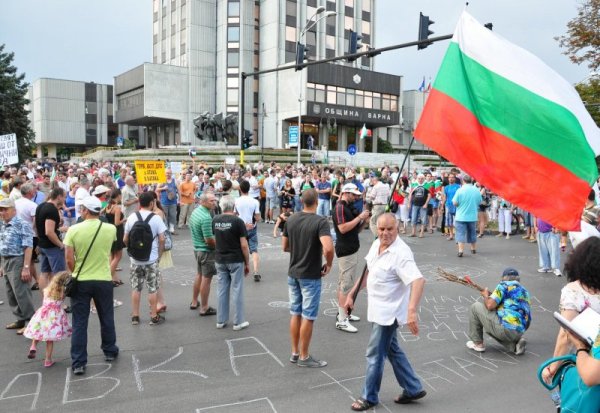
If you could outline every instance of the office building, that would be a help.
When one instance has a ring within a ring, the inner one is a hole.
[[[117,126],[113,121],[113,86],[99,83],[56,79],[41,78],[34,81],[29,87],[28,95],[31,127],[35,133],[35,141],[39,158],[46,156],[54,158],[68,157],[72,152],[78,152],[85,148],[94,147],[101,145],[115,146],[117,134]]]
[[[239,114],[240,71],[247,73],[279,67],[294,65],[297,40],[309,46],[308,60],[316,60],[344,55],[347,51],[351,31],[361,34],[364,46],[374,46],[375,0],[345,0],[341,1],[309,0],[153,0],[153,47],[152,60],[115,77],[116,120],[123,136],[128,137],[130,127],[143,127],[138,143],[151,147],[185,144],[198,145],[202,143],[193,135],[192,120],[202,113]],[[284,148],[294,144],[289,137],[290,128],[298,124],[298,115],[302,118],[302,146],[306,147],[308,135],[313,137],[316,147],[326,146],[333,150],[345,150],[348,144],[356,143],[360,150],[373,151],[375,139],[358,140],[358,134],[363,125],[372,130],[374,137],[387,135],[386,127],[400,124],[402,77],[372,71],[374,59],[362,58],[354,62],[339,62],[310,66],[300,71],[291,69],[247,78],[245,82],[244,126],[253,132],[255,144],[267,147]]]

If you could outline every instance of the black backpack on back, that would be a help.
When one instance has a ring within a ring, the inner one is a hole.
[[[154,237],[149,222],[155,214],[151,212],[144,220],[139,212],[136,212],[138,220],[133,225],[129,233],[129,238],[127,251],[129,256],[138,261],[148,261],[150,258]]]
[[[424,206],[425,203],[428,195],[426,190],[422,185],[418,185],[418,186],[414,188],[412,201],[413,205],[421,207]]]

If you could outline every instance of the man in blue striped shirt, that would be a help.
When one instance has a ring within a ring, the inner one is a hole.
[[[0,267],[1,275],[5,277],[8,302],[17,318],[15,322],[8,324],[6,329],[16,329],[18,334],[22,334],[28,320],[33,316],[34,312],[31,291],[28,284],[31,280],[29,264],[31,260],[33,241],[33,230],[29,224],[16,215],[15,203],[12,199],[7,198],[0,200],[0,252],[1,262]]]

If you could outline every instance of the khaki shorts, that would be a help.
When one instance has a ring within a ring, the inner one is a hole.
[[[339,274],[338,285],[338,289],[345,295],[347,295],[355,284],[355,278],[356,268],[358,264],[358,251],[356,253],[346,256],[338,258]]]
[[[197,262],[197,274],[200,274],[205,277],[210,278],[216,274],[215,261],[215,252],[213,251],[206,252],[202,251],[193,251]]]

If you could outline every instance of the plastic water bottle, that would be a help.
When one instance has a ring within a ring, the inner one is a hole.
[[[561,397],[559,387],[558,389],[558,386],[550,392],[550,396],[556,408],[556,412],[560,412],[561,402]]]

